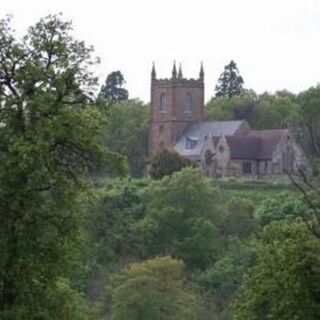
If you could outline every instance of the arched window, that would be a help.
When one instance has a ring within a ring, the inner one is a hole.
[[[210,166],[213,162],[213,152],[212,154],[211,150],[207,149],[205,152],[205,164],[206,166]]]
[[[247,161],[244,161],[242,164],[242,172],[245,174],[251,174],[252,172],[252,166],[251,162]]]
[[[288,168],[287,167],[287,155],[284,151],[282,154],[282,171],[285,172],[286,172]]]
[[[165,93],[161,93],[160,98],[160,111],[164,111],[165,109],[166,102],[166,98]]]
[[[186,95],[185,102],[185,112],[192,112],[193,107],[192,102],[192,97],[191,93],[187,93]]]

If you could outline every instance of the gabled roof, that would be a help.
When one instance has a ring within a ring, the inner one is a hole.
[[[182,135],[178,140],[174,147],[175,150],[181,155],[189,158],[195,160],[199,158],[204,145],[205,140],[206,136],[210,135],[214,137],[218,137],[222,135],[229,136],[234,135],[243,123],[243,121],[211,121],[209,122],[202,122],[198,124],[193,124],[187,127],[187,128]],[[186,148],[188,139],[198,139],[197,144],[193,148],[189,149]]]

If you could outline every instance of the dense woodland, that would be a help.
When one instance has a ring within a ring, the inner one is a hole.
[[[311,180],[288,177],[288,181],[253,182],[242,180],[216,181],[205,178],[196,166],[171,152],[160,153],[151,164],[147,160],[148,105],[138,100],[131,100],[125,86],[125,78],[119,70],[109,74],[101,89],[89,68],[97,62],[93,49],[72,37],[72,25],[59,16],[53,15],[41,19],[21,40],[12,30],[10,16],[0,21],[0,158],[0,320],[155,320],[159,319],[244,320],[303,320],[320,319],[320,192],[317,171],[320,155],[320,86],[316,85],[296,95],[287,91],[258,94],[246,86],[233,60],[225,68],[215,88],[212,83],[212,98],[206,105],[206,117],[213,120],[246,119],[252,128],[290,128],[309,156],[316,176]]]

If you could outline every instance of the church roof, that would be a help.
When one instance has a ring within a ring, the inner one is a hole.
[[[282,138],[288,131],[287,129],[271,129],[269,130],[248,130],[245,135],[238,135],[230,136],[226,137],[230,150],[231,154],[231,158],[236,159],[248,159],[263,160],[272,159],[273,153]]]
[[[187,128],[182,135],[178,140],[174,147],[175,150],[180,154],[193,160],[197,160],[200,156],[205,141],[205,137],[209,135],[209,134],[217,137],[222,135],[229,136],[233,135],[240,127],[244,121],[208,121],[206,122],[202,122],[198,124],[193,124],[187,127]],[[189,149],[187,147],[187,141],[188,139],[196,141],[193,147]]]
[[[226,139],[230,149],[230,157],[233,159],[256,159],[260,154],[261,144],[261,140],[263,140],[259,137],[251,136],[234,135],[236,136],[227,136]]]

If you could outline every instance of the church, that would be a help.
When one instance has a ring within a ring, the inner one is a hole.
[[[282,179],[287,177],[288,173],[292,175],[298,175],[302,172],[310,176],[312,172],[310,164],[303,150],[295,140],[289,129],[252,130],[245,120],[223,121],[206,121],[204,115],[204,70],[202,64],[201,65],[198,79],[187,79],[183,77],[181,64],[178,71],[174,62],[171,79],[157,79],[155,67],[153,64],[151,75],[151,105],[149,127],[149,158],[151,159],[159,152],[164,149],[173,150],[192,161],[202,168],[203,172],[206,176],[221,178],[230,177],[245,177],[255,179]]]

